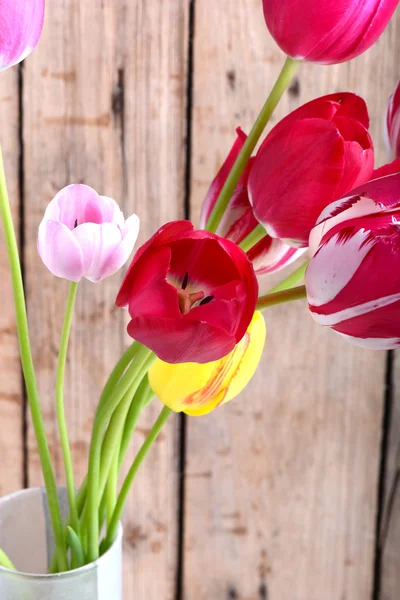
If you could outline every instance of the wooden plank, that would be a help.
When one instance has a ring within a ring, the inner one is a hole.
[[[183,179],[185,155],[185,103],[186,3],[181,0],[149,3],[144,0],[90,2],[72,1],[48,3],[46,23],[40,49],[27,65],[24,81],[24,135],[25,149],[27,273],[29,309],[34,335],[34,351],[47,427],[59,482],[64,481],[58,437],[56,433],[54,398],[54,370],[67,284],[52,277],[41,264],[36,252],[36,232],[46,204],[61,187],[73,182],[84,182],[118,201],[127,215],[137,211],[142,221],[141,241],[145,239],[164,222],[183,216]],[[147,461],[131,497],[125,521],[126,598],[171,599],[174,592],[177,549],[177,420],[173,420]],[[74,460],[79,480],[86,471],[89,439],[94,412],[101,388],[109,372],[128,340],[124,333],[125,313],[112,307],[122,276],[118,275],[98,285],[85,282],[80,286],[67,375],[66,406]],[[29,442],[29,475],[31,486],[41,481],[36,448],[30,431]],[[158,404],[148,410],[140,425],[136,449],[161,408]]]
[[[394,600],[398,597],[400,586],[400,498],[400,356],[395,352],[392,366],[393,384],[392,388],[389,392],[387,422],[387,446],[384,461],[385,466],[383,488],[383,506],[379,542],[380,561],[378,575],[379,579],[377,587],[379,591],[378,600]]]
[[[2,429],[0,437],[0,456],[2,457],[0,469],[0,495],[23,488],[24,474],[23,425],[24,415],[24,405],[20,364],[15,322],[15,315],[8,264],[2,229],[0,224],[0,294],[1,300],[0,323],[0,421]],[[19,111],[18,66],[1,73],[0,118],[1,143],[7,177],[8,188],[13,211],[14,221],[18,232],[19,226],[19,199],[20,195],[19,182]]]
[[[271,309],[265,314],[269,333],[263,361],[249,389],[239,399],[206,418],[188,420],[184,585],[184,600],[208,598],[319,600],[370,599],[372,590],[385,355],[354,348],[331,332],[322,330],[309,318],[305,303]],[[260,2],[204,1],[196,3],[194,115],[192,170],[192,215],[196,219],[208,185],[232,144],[235,126],[241,125],[248,132],[285,59],[265,30]],[[380,132],[384,107],[397,73],[393,65],[399,49],[398,18],[376,47],[352,63],[333,67],[302,65],[299,77],[281,104],[273,122],[303,102],[323,94],[343,90],[356,91],[369,101],[372,129],[380,161],[384,160]]]

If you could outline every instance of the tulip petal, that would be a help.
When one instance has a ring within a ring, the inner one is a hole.
[[[316,119],[306,119],[288,124],[285,133],[274,139],[274,144],[267,144],[268,137],[261,147],[249,177],[250,200],[256,217],[271,237],[283,239],[291,245],[307,246],[309,234],[323,208],[332,201],[334,192],[338,186],[343,174],[344,164],[344,141],[332,123]],[[265,165],[268,165],[267,182]],[[296,231],[296,240],[291,236]]]
[[[151,348],[161,360],[171,363],[195,362],[203,363],[218,359],[232,351],[236,343],[235,337],[220,328],[204,322],[154,317],[139,316],[132,318],[128,326],[128,332],[131,337]]]
[[[44,0],[6,0],[2,0],[0,9],[1,13],[0,59],[0,71],[16,64],[23,60],[31,53],[38,43],[42,30],[43,25],[45,4]]]
[[[73,229],[72,234],[80,245],[82,252],[84,267],[84,276],[92,282],[97,282],[106,276],[112,274],[112,256],[115,250],[122,243],[121,233],[118,227],[112,223],[105,223],[99,224],[91,222],[87,222]]]
[[[56,221],[50,220],[43,221],[39,227],[38,242],[38,252],[43,262],[53,275],[70,280],[78,283],[84,275],[84,265],[82,252],[80,246],[70,230],[64,225]]]
[[[306,6],[303,0],[263,0],[264,14],[268,29],[283,51],[291,57],[326,64],[333,64],[343,62],[351,59],[362,53],[375,43],[387,25],[398,4],[398,0],[323,0],[308,0]]]

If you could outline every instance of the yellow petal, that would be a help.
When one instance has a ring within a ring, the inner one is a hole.
[[[251,379],[255,372],[261,357],[266,337],[266,330],[264,318],[260,312],[256,312],[243,339],[238,343],[232,352],[220,360],[204,364],[193,363],[171,364],[158,360],[154,363],[149,371],[149,381],[153,390],[164,404],[176,412],[184,412],[189,415],[196,416],[207,414],[221,404],[228,402],[240,393]]]

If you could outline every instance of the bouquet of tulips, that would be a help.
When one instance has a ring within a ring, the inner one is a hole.
[[[94,561],[112,545],[135,475],[171,413],[181,413],[201,417],[237,396],[251,379],[261,359],[266,336],[263,311],[272,305],[306,298],[313,318],[359,346],[378,349],[397,348],[400,341],[400,248],[400,102],[400,84],[389,101],[385,125],[387,141],[394,162],[375,170],[367,107],[363,99],[351,92],[336,93],[307,102],[278,123],[254,151],[274,110],[302,61],[333,64],[349,60],[371,47],[385,29],[400,0],[262,0],[267,28],[288,57],[275,85],[248,136],[239,127],[228,155],[211,185],[202,207],[199,230],[187,219],[166,223],[135,253],[116,298],[116,305],[129,312],[128,334],[134,340],[117,363],[102,392],[94,419],[86,478],[78,488],[74,475],[64,409],[64,374],[76,295],[82,277],[96,283],[115,273],[126,263],[135,245],[139,230],[139,219],[135,214],[126,219],[115,201],[80,183],[63,188],[48,204],[38,230],[38,251],[44,264],[54,276],[70,281],[58,357],[55,398],[70,510],[68,522],[62,521],[53,469],[42,417],[30,347],[22,275],[3,166],[0,160],[0,209],[11,272],[23,373],[44,476],[56,547],[51,572],[67,571]],[[39,40],[44,18],[44,0],[0,0],[0,67],[4,69],[21,61],[33,50]],[[119,474],[139,417],[156,395],[164,406],[120,486]],[[260,296],[258,278],[286,267],[300,258],[300,266],[267,293]],[[0,552],[0,563],[13,569],[7,556]]]

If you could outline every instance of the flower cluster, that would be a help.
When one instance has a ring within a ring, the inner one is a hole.
[[[400,0],[262,0],[267,29],[288,56],[277,82],[248,136],[239,127],[233,145],[204,198],[199,229],[186,219],[163,224],[135,253],[116,298],[116,306],[127,309],[129,316],[128,333],[134,340],[115,367],[103,391],[95,416],[89,455],[87,479],[76,494],[63,400],[64,377],[70,331],[78,283],[84,278],[96,283],[114,274],[127,262],[139,234],[139,219],[135,214],[126,219],[115,201],[82,184],[65,187],[49,203],[38,231],[38,253],[51,274],[70,281],[56,374],[56,408],[71,512],[67,527],[63,525],[40,406],[30,346],[22,276],[2,163],[0,159],[0,214],[3,221],[13,287],[22,364],[46,487],[56,548],[52,571],[62,571],[92,562],[113,543],[126,500],[137,471],[172,411],[194,416],[205,415],[238,395],[252,378],[261,360],[266,336],[265,320],[260,311],[277,303],[306,298],[312,318],[360,346],[385,350],[400,346],[400,164],[400,82],[388,102],[384,132],[393,162],[375,169],[367,106],[363,99],[350,92],[333,93],[302,105],[274,126],[256,151],[257,145],[271,115],[301,61],[334,64],[349,60],[371,47],[384,30]],[[0,0],[0,70],[13,66],[31,53],[39,39],[44,19],[44,0]],[[139,416],[156,394],[164,406],[117,493],[117,479]],[[267,294],[259,296],[259,278],[287,267],[302,256],[303,264]],[[0,565],[10,568],[11,563],[0,551]],[[100,535],[107,511],[107,528],[103,540]],[[305,277],[305,286],[295,286]]]

